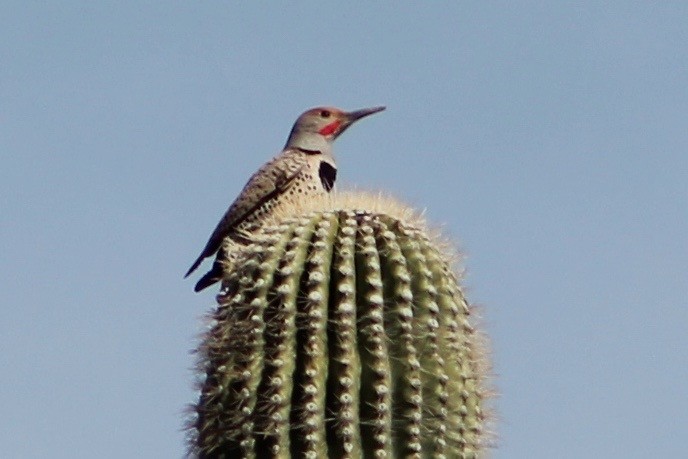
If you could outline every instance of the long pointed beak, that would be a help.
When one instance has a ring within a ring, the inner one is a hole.
[[[367,108],[354,111],[346,113],[346,117],[349,124],[351,124],[356,121],[362,118],[381,111],[385,110],[386,106],[379,106],[377,107]]]
[[[363,118],[368,116],[379,112],[385,110],[386,106],[378,106],[376,107],[367,108],[344,113],[344,119],[342,124],[336,135],[337,138],[340,135],[350,126],[355,122]]]

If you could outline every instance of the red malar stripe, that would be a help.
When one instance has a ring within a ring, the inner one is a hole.
[[[324,136],[328,136],[332,134],[337,131],[337,130],[341,124],[341,120],[337,120],[323,127],[319,132],[320,134]]]

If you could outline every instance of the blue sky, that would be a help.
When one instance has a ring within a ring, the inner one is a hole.
[[[4,457],[170,458],[183,455],[182,411],[194,399],[192,350],[203,327],[201,317],[213,305],[213,293],[193,294],[193,280],[181,279],[216,223],[252,172],[281,148],[296,116],[306,108],[327,103],[349,109],[385,104],[389,109],[356,125],[337,142],[340,186],[387,191],[426,212],[467,253],[467,295],[482,308],[483,324],[492,341],[498,416],[496,458],[677,457],[688,451],[688,396],[688,153],[688,7],[683,2],[493,2],[377,3],[310,2],[297,4],[201,2],[4,2],[0,9],[0,355],[0,448]]]

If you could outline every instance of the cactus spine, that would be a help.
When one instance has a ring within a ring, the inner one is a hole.
[[[287,217],[263,228],[262,235],[243,249],[226,273],[213,322],[200,347],[200,371],[206,375],[192,428],[192,453],[201,457],[293,458],[424,457],[476,457],[484,448],[485,358],[478,335],[469,321],[470,309],[445,256],[425,231],[391,212],[327,209]]]

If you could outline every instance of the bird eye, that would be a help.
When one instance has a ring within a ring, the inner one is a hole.
[[[323,118],[329,118],[331,114],[330,111],[326,110],[322,110],[320,113],[320,116]]]

